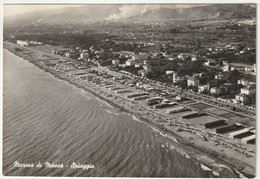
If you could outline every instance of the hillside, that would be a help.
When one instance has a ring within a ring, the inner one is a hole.
[[[4,24],[6,25],[11,24],[22,25],[39,23],[42,24],[70,24],[87,23],[103,21],[122,21],[128,20],[133,21],[156,21],[173,20],[178,19],[182,20],[217,19],[255,19],[256,15],[256,7],[251,4],[217,4],[203,5],[194,7],[186,8],[167,8],[167,5],[162,6],[158,5],[151,9],[146,11],[146,5],[90,5],[70,8],[66,8],[55,10],[50,10],[35,12],[28,13],[16,16],[4,18]],[[153,7],[151,4],[149,7]]]

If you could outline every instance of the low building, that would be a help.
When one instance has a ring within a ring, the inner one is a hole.
[[[17,44],[21,46],[29,46],[29,42],[28,41],[18,40],[17,39]]]
[[[151,70],[151,69],[150,65],[146,64],[147,65],[143,65],[143,69],[147,72],[150,72]]]
[[[192,77],[188,78],[187,82],[187,86],[198,86],[200,82],[198,78],[196,77]]]
[[[254,135],[251,135],[247,137],[241,139],[243,143],[247,143],[245,144],[251,143],[255,143],[256,138],[256,134],[252,134]]]
[[[170,75],[174,73],[174,71],[166,71],[166,75]]]
[[[231,71],[231,66],[229,65],[224,65],[223,68],[223,72],[227,72]]]
[[[112,62],[112,64],[117,65],[121,64],[120,63],[120,60],[116,59],[113,59]]]
[[[216,87],[212,87],[211,89],[210,87],[210,93],[213,94],[217,94],[217,95],[221,93],[221,89]]]
[[[237,82],[237,84],[243,84],[241,85],[245,86],[249,85],[249,81],[244,79],[239,79]]]
[[[80,53],[80,57],[81,59],[85,59],[89,58],[89,53],[85,52],[81,52],[83,53]]]
[[[235,96],[235,99],[239,102],[240,102],[244,104],[248,104],[250,101],[250,99],[248,95],[244,94],[239,94]]]
[[[201,76],[205,73],[202,72],[200,73],[195,73],[194,72],[193,77],[203,77]]]
[[[223,66],[229,65],[229,62],[225,60],[223,62]]]
[[[252,66],[246,66],[245,69],[246,72],[254,72],[255,68],[256,70],[255,64]]]
[[[216,76],[215,74],[215,79],[223,79],[224,77],[224,75],[222,74],[217,74]]]
[[[256,91],[256,89],[252,86],[248,87],[241,88],[241,92],[239,93],[243,94],[250,95],[255,93]]]
[[[141,70],[140,73],[142,77],[146,77],[147,73],[147,71]]]
[[[132,60],[127,60],[126,62],[126,66],[134,66],[137,62],[138,61]]]
[[[68,52],[68,51],[64,53],[65,57],[70,58],[76,58],[80,57],[80,53],[73,51]]]
[[[184,81],[185,79],[185,77],[177,74],[178,73],[173,73],[173,83],[177,83],[181,81]]]
[[[199,85],[198,88],[198,92],[201,93],[207,91],[209,91],[209,85]]]
[[[241,72],[245,71],[246,67],[238,66],[231,66],[231,71],[237,70]]]
[[[231,138],[236,138],[236,136],[241,135],[241,134],[249,132],[250,131],[246,128],[236,131],[230,133],[229,136]]]
[[[191,61],[196,61],[197,59],[196,55],[195,57],[194,55],[192,58],[191,56]]]
[[[71,53],[69,52],[65,52],[64,56],[65,54],[65,57],[69,58],[71,55]]]
[[[126,64],[120,64],[117,66],[124,68],[126,67]]]
[[[139,68],[143,66],[143,64],[141,63],[137,63],[136,65],[135,63],[135,68]]]
[[[177,57],[182,60],[184,60],[184,58],[183,54],[179,54]]]
[[[215,66],[217,64],[216,60],[212,59],[208,59],[205,63],[206,66]]]
[[[29,45],[33,45],[31,46],[36,45],[42,45],[44,43],[36,41],[31,41],[30,40]]]
[[[184,97],[182,96],[177,96],[175,97],[176,101],[180,101],[184,99]]]

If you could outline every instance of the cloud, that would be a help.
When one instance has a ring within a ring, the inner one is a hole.
[[[140,14],[143,10],[144,9],[144,5],[124,5],[119,8],[119,13],[114,13],[107,18],[107,20],[115,20],[127,18],[132,16]]]
[[[116,20],[128,18],[132,16],[139,15],[141,15],[141,17],[144,13],[149,11],[152,10],[163,8],[180,9],[181,12],[183,8],[187,8],[197,6],[202,6],[202,4],[198,5],[199,4],[167,4],[155,5],[149,4],[151,5],[123,5],[119,8],[119,12],[118,13],[114,13],[110,15],[107,19],[108,20]]]

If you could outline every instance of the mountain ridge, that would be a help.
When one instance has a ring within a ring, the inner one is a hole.
[[[13,16],[4,18],[4,24],[24,24],[22,25],[31,24],[65,24],[69,23],[73,24],[82,23],[87,23],[103,21],[126,21],[124,20],[133,21],[163,21],[171,19],[190,20],[198,20],[203,19],[207,20],[234,19],[255,19],[256,13],[256,7],[252,4],[211,4],[209,5],[205,5],[193,7],[185,8],[178,8],[174,9],[165,7],[165,6],[145,11],[141,6],[136,5],[130,6],[132,5],[94,5],[66,8],[55,10],[50,10],[35,12],[28,13],[21,15],[17,16]]]

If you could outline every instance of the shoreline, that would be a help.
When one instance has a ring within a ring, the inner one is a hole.
[[[181,136],[170,130],[163,127],[159,124],[154,121],[149,120],[144,118],[141,114],[136,113],[130,109],[128,109],[125,107],[120,106],[120,104],[117,104],[104,96],[101,95],[92,88],[91,87],[87,87],[81,84],[76,83],[76,82],[66,78],[66,76],[53,70],[49,69],[45,69],[40,66],[37,62],[39,61],[35,60],[29,60],[28,57],[19,56],[17,53],[10,51],[7,47],[3,48],[7,50],[10,52],[15,55],[20,57],[25,60],[33,64],[38,68],[47,72],[53,76],[54,77],[62,80],[65,81],[74,86],[90,93],[101,100],[106,102],[110,105],[114,107],[118,110],[121,110],[136,117],[139,120],[143,122],[147,125],[167,135],[168,136],[164,135],[164,137],[166,137],[169,139],[174,140],[170,137],[174,137],[181,145],[185,145],[186,146],[191,147],[195,150],[194,155],[198,154],[196,153],[201,153],[217,161],[229,166],[238,175],[237,171],[241,172],[241,173],[247,177],[254,177],[254,175],[243,171],[239,171],[238,166],[236,166],[237,162],[229,162],[233,160],[234,159],[226,157],[221,157],[221,154],[217,153],[217,152],[207,148],[204,148],[195,144],[190,143]],[[188,155],[194,160],[196,160],[194,156]],[[200,161],[199,163],[203,163],[204,166],[204,163]],[[239,161],[242,163],[244,162]]]

